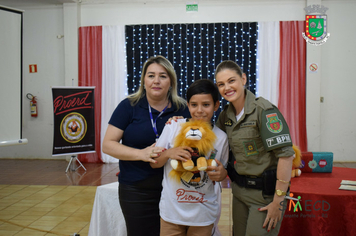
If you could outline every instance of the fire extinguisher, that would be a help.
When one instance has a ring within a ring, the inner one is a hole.
[[[30,99],[30,105],[31,113],[31,117],[37,117],[38,115],[37,104],[36,97],[29,93],[25,96],[29,99]]]

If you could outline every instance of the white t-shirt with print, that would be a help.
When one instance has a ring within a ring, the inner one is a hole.
[[[212,224],[220,215],[221,208],[219,183],[214,183],[209,178],[205,171],[200,171],[200,182],[190,182],[188,183],[182,179],[178,182],[168,176],[172,168],[170,164],[170,158],[164,166],[164,176],[162,184],[163,186],[160,203],[160,215],[163,220],[175,224],[191,226],[206,226]],[[215,153],[215,159],[219,160],[226,168],[228,157],[228,141],[227,136],[222,130],[215,126],[214,126],[213,130],[217,138],[214,144],[214,151],[210,153],[205,157],[208,158]],[[168,149],[173,147],[174,143],[174,138],[178,135],[182,123],[187,121],[184,119],[180,119],[165,126],[156,146]]]

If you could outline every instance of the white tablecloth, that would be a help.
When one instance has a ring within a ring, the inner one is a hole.
[[[124,217],[123,216],[119,202],[118,195],[118,182],[108,184],[97,187],[91,218],[88,236],[125,236],[127,235]]]

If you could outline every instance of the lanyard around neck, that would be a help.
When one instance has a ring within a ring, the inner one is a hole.
[[[167,106],[162,110],[156,118],[157,119],[153,120],[152,111],[151,112],[151,107],[148,103],[148,107],[151,121],[152,127],[155,133],[156,137],[156,141],[157,141],[159,137],[156,126],[156,122],[158,118],[162,115],[167,108],[169,104],[169,101],[167,105]]]

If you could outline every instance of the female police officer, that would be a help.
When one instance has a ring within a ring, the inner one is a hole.
[[[234,167],[234,176],[229,172],[230,178],[234,181],[232,185],[233,199],[233,224],[234,235],[277,235],[281,224],[282,217],[281,204],[287,192],[291,174],[293,157],[294,153],[288,127],[282,115],[277,108],[268,101],[262,98],[257,98],[248,90],[244,88],[247,81],[246,76],[234,61],[223,61],[217,66],[215,74],[217,87],[220,93],[229,103],[220,114],[216,124],[221,129],[227,133],[231,150],[236,160]]]

